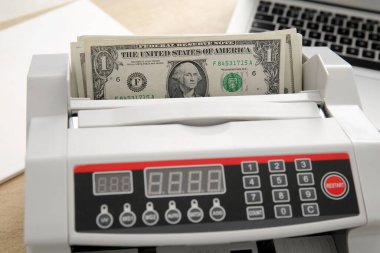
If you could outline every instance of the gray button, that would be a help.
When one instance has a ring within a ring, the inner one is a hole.
[[[112,215],[108,213],[109,214],[100,214],[98,215],[96,220],[97,224],[100,228],[105,229],[111,227],[113,220]]]
[[[96,218],[96,224],[97,224],[99,228],[106,229],[112,226],[113,222],[113,217],[108,211],[108,206],[106,205],[102,205],[100,209],[101,209],[101,211]]]
[[[269,171],[272,173],[281,172],[285,172],[285,164],[283,160],[270,160],[269,162],[268,160]]]
[[[150,202],[147,203],[147,208],[142,215],[142,220],[144,223],[145,224],[149,226],[152,226],[158,223],[159,219],[159,215],[157,211],[155,209],[154,211],[153,204]]]
[[[145,224],[151,226],[155,225],[158,221],[159,220],[159,216],[157,212],[153,210],[148,210],[143,213],[142,219]]]
[[[211,219],[218,222],[224,220],[224,219],[226,215],[225,209],[223,207],[219,206],[213,206],[210,210],[210,215]]]
[[[198,204],[197,200],[192,200],[191,203],[191,208],[188,210],[187,215],[188,219],[192,222],[194,223],[198,223],[202,221],[204,217],[204,215],[203,211],[198,205]]]
[[[204,215],[202,209],[201,210],[198,206],[198,208],[193,208],[189,209],[188,214],[187,212],[188,218],[191,222],[196,223],[200,222],[203,218]]]
[[[303,158],[301,159],[296,159],[295,162],[296,170],[299,171],[308,171],[312,170],[311,160],[307,158]]]
[[[124,211],[120,214],[119,219],[120,224],[125,227],[131,227],[135,224],[136,220],[136,216],[134,212],[132,210],[131,212],[131,207],[129,203],[125,203],[127,204],[124,204]]]
[[[166,221],[170,224],[176,224],[180,222],[182,216],[180,211],[177,209],[170,209],[166,211],[165,216]]]
[[[279,189],[275,190],[272,190],[272,194],[273,202],[276,203],[280,203],[289,202],[290,200],[289,190],[287,189]]]
[[[265,215],[264,208],[263,206],[253,206],[251,207],[247,207],[246,211],[247,213],[247,219],[250,220],[261,220],[265,219]]]
[[[245,198],[246,204],[259,204],[263,203],[262,192],[258,190],[256,191],[246,191],[245,194]]]
[[[270,175],[271,186],[275,188],[278,187],[287,187],[288,185],[287,178],[286,174],[273,174],[275,175]]]
[[[125,227],[130,227],[134,225],[136,221],[136,217],[134,213],[130,212],[123,212],[120,216],[119,220],[120,220],[121,225]]]
[[[170,224],[175,224],[179,223],[182,217],[182,214],[180,210],[176,208],[176,204],[175,201],[170,201],[169,204],[169,208],[165,213],[165,220]]]
[[[256,189],[261,187],[260,177],[256,175],[257,176],[243,176],[243,183],[244,189]]]
[[[275,214],[275,218],[291,218],[292,216],[292,209],[290,205],[276,205],[274,206]]]
[[[317,200],[316,189],[313,187],[309,187],[311,188],[301,188],[299,189],[299,193],[301,201],[313,201]]]
[[[297,176],[298,185],[301,186],[307,186],[314,185],[314,178],[312,173],[298,173]]]
[[[257,174],[258,172],[258,163],[255,161],[245,161],[247,162],[243,162],[241,163],[242,173],[245,174]]]
[[[305,203],[301,205],[302,207],[302,213],[304,217],[320,216],[318,215],[320,215],[319,211],[319,207],[317,203]]]

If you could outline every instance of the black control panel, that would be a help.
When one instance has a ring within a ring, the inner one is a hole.
[[[74,168],[75,220],[75,228],[77,232],[96,233],[177,233],[250,229],[300,224],[359,215],[358,205],[348,153],[335,153],[333,154],[317,154],[285,155],[262,157],[241,157],[124,163],[79,165]]]

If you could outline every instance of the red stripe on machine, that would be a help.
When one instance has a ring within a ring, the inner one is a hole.
[[[307,158],[312,161],[331,160],[347,160],[350,156],[346,153],[330,153],[328,154],[310,154],[294,155],[272,156],[264,156],[258,157],[254,156],[244,157],[222,158],[199,159],[179,160],[153,161],[135,162],[117,163],[97,164],[79,165],[74,167],[74,173],[84,173],[104,171],[134,170],[142,170],[148,167],[167,167],[184,166],[199,165],[222,164],[226,166],[231,165],[239,165],[243,162],[248,161],[256,161],[260,164],[264,163],[268,163],[269,160],[282,160],[285,162],[294,162],[295,159]]]

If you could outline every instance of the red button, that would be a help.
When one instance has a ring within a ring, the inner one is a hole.
[[[335,200],[339,200],[342,199],[347,196],[349,188],[348,182],[346,178],[341,174],[336,172],[332,172],[334,173],[329,173],[324,176],[322,180],[322,189],[325,195],[330,198]]]

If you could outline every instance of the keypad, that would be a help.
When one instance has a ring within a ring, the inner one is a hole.
[[[262,173],[259,175],[259,170],[260,164],[256,161],[245,161],[241,163],[242,176],[242,180],[244,191],[244,197],[247,207],[246,211],[247,219],[251,221],[256,220],[263,220],[266,218],[263,203],[270,200],[273,205],[274,219],[287,219],[293,217],[293,208],[291,201],[291,193],[289,189],[287,167],[287,163],[281,159],[274,159],[267,162],[271,192],[271,200],[267,199],[263,199],[263,193],[261,189],[262,185]],[[312,201],[316,201],[317,199],[315,187],[303,187],[306,186],[312,186],[315,184],[312,169],[312,162],[310,158],[298,158],[293,161],[294,167],[296,174],[297,182],[299,189],[299,198],[303,204],[314,204],[312,205],[302,205],[302,213],[303,217],[315,216],[319,211]]]
[[[318,203],[317,188],[313,168],[313,163],[311,159],[307,157],[301,157],[289,162],[282,159],[272,159],[267,161],[267,176],[264,176],[263,169],[264,164],[256,161],[245,161],[241,163],[242,177],[242,181],[244,190],[244,199],[247,206],[246,213],[248,221],[269,219],[265,214],[264,203],[271,202],[273,209],[272,213],[275,219],[286,219],[293,218],[296,211],[296,216],[306,217],[311,217],[320,216],[320,207]],[[270,189],[270,196],[263,192],[268,190],[266,185],[263,191],[262,186],[269,183]],[[289,180],[297,183],[292,184]]]

